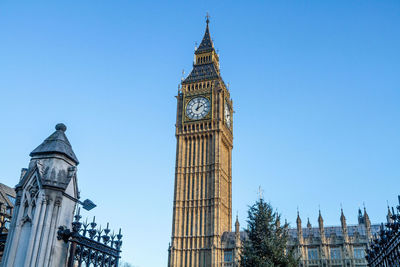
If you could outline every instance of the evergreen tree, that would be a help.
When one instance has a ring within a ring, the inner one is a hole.
[[[288,226],[286,222],[282,227],[280,224],[280,215],[276,212],[274,212],[272,206],[264,201],[261,197],[248,211],[248,228],[246,231],[248,238],[244,243],[241,255],[241,267],[297,267],[299,263],[298,262],[294,255],[294,251],[287,248],[288,233],[287,230]]]

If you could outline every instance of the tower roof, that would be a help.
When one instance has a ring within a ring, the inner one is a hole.
[[[200,65],[195,65],[192,70],[191,72],[182,83],[199,82],[197,81],[208,80],[219,78],[217,67],[212,63],[208,64]]]
[[[301,226],[301,219],[299,213],[299,211],[297,211],[297,216],[296,221],[298,225],[300,224]]]
[[[207,17],[205,34],[199,46],[195,52],[195,54],[201,54],[199,53],[209,52],[215,49],[210,35],[209,26],[209,18]]]
[[[210,61],[205,63],[198,64],[194,64],[192,70],[188,76],[182,81],[182,84],[215,79],[220,78],[219,67],[214,62]],[[207,23],[205,33],[203,39],[201,43],[195,52],[196,55],[200,54],[214,51],[214,46],[212,40],[210,36],[209,27],[209,17],[207,14]]]
[[[31,157],[39,155],[44,155],[53,153],[57,153],[62,154],[66,156],[77,164],[80,164],[75,154],[72,149],[72,147],[68,139],[65,134],[67,127],[62,123],[58,123],[55,128],[57,130],[41,143],[41,144],[30,153]]]
[[[371,223],[370,222],[369,216],[366,210],[366,208],[364,205],[364,214],[363,219],[364,217],[364,222],[366,225]]]
[[[318,222],[321,224],[323,223],[323,219],[321,214],[321,210],[319,210]]]
[[[342,227],[346,226],[346,218],[343,211],[343,208],[341,208],[341,214],[340,219],[342,226]]]

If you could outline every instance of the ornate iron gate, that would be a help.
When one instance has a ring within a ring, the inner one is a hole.
[[[392,207],[392,215],[389,222],[384,226],[382,223],[381,229],[379,233],[379,237],[373,240],[367,253],[367,259],[370,267],[400,267],[400,204],[397,208],[397,213]],[[400,203],[400,195],[399,197],[399,205]]]
[[[68,229],[64,226],[60,226],[58,229],[57,236],[59,240],[63,240],[70,243],[69,250],[68,267],[101,266],[114,267],[118,267],[122,243],[122,239],[121,228],[118,234],[110,233],[109,224],[107,223],[106,229],[96,228],[95,216],[92,222],[88,223],[87,221],[83,223],[80,221],[81,217],[78,208],[78,213],[74,216],[75,220],[72,224],[72,230]]]

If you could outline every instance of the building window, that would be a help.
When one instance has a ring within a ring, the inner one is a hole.
[[[233,258],[233,254],[232,251],[224,251],[224,261],[227,262],[232,262]]]
[[[354,248],[354,257],[357,259],[361,259],[365,258],[365,249],[362,247],[358,247],[360,248]]]
[[[311,248],[313,249],[308,249],[308,259],[311,260],[317,260],[318,258],[318,250],[315,248]]]
[[[332,248],[330,251],[331,255],[331,259],[341,259],[341,252],[340,248]]]

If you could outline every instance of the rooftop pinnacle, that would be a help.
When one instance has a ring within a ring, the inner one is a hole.
[[[58,154],[62,154],[69,158],[77,164],[80,164],[75,154],[72,149],[72,147],[65,133],[67,127],[62,123],[60,123],[55,126],[56,131],[52,134],[46,139],[36,148],[30,153],[30,157],[36,156],[54,154],[52,153]]]
[[[209,52],[213,50],[214,50],[214,48],[212,40],[210,36],[209,27],[209,16],[207,13],[206,20],[206,28],[204,36],[198,48],[195,53],[196,54],[204,53],[205,52]]]
[[[58,132],[59,130],[63,132],[65,132],[67,128],[65,124],[61,123],[58,123],[55,127],[55,128]]]

